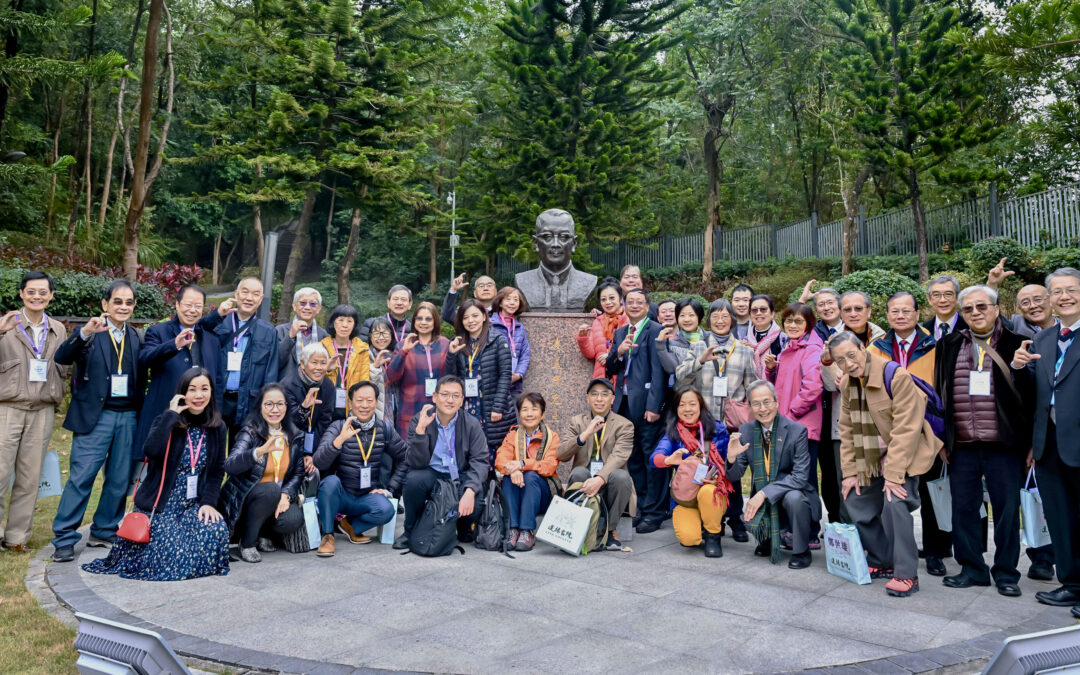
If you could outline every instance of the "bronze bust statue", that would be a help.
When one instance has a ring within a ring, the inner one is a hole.
[[[572,255],[578,243],[573,217],[566,211],[559,209],[550,209],[538,215],[532,240],[539,257],[539,268],[516,274],[515,285],[523,292],[530,309],[553,312],[582,312],[586,301],[594,289],[597,282],[597,276],[574,269]]]

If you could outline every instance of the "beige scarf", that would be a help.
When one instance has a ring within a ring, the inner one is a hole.
[[[879,433],[871,415],[865,394],[864,383],[859,379],[854,379],[852,383],[854,394],[850,412],[853,435],[853,446],[859,485],[868,486],[872,478],[881,475],[881,447],[879,443]],[[869,375],[870,367],[870,353],[866,355],[867,363],[865,372]]]

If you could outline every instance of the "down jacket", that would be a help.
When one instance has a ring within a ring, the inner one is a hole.
[[[332,444],[347,420],[337,420],[332,423],[323,435],[313,458],[321,476],[336,475],[344,488],[350,495],[361,496],[375,489],[384,489],[398,495],[407,470],[405,461],[407,446],[394,429],[392,423],[384,420],[377,420],[372,431],[359,431],[359,442],[364,443],[365,450],[370,443],[372,448],[367,465],[371,470],[370,488],[361,488],[361,470],[365,466],[356,435],[350,436],[339,449]],[[391,454],[395,470],[391,476],[382,475],[383,454]],[[371,432],[376,433],[373,445]]]
[[[222,489],[219,504],[219,510],[232,533],[239,519],[245,498],[251,489],[261,481],[267,468],[267,455],[255,459],[254,451],[268,440],[256,432],[255,428],[245,425],[237,437],[235,445],[225,460],[224,467],[229,476]],[[283,476],[282,483],[282,492],[289,495],[291,501],[296,501],[298,492],[305,475],[303,460],[303,434],[298,432],[289,441],[289,465]]]
[[[810,441],[820,440],[822,425],[822,411],[821,396],[823,391],[820,360],[823,346],[819,335],[811,329],[799,340],[789,342],[780,355],[776,369],[767,373],[777,389],[780,414],[806,427]]]
[[[484,429],[488,447],[495,448],[501,444],[511,426],[516,423],[516,407],[511,399],[512,358],[509,345],[505,337],[498,330],[490,329],[486,343],[480,349],[473,362],[473,375],[469,374],[468,358],[469,346],[455,354],[448,354],[446,361],[447,374],[455,375],[464,379],[471,377],[478,378],[482,417],[480,421]],[[493,412],[501,413],[502,419],[497,422],[492,422],[490,417]]]

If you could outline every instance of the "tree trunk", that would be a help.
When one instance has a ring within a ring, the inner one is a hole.
[[[230,267],[233,256],[244,238],[242,232],[231,247],[225,259],[221,273],[222,281]]]
[[[263,230],[261,220],[261,206],[256,202],[253,206],[253,227],[257,240],[257,251],[258,259],[257,264],[260,271],[260,277],[263,273],[264,248],[265,244]],[[261,163],[256,162],[255,167],[255,172],[256,178],[262,178],[262,172]]]
[[[151,123],[153,114],[153,97],[156,78],[156,63],[158,56],[158,36],[165,0],[151,0],[145,41],[139,107],[138,134],[134,159],[130,201],[124,227],[122,268],[125,277],[132,280],[136,279],[141,218],[145,208],[147,192],[146,185]]]
[[[915,229],[919,272],[919,281],[924,283],[929,280],[928,263],[928,245],[925,219],[921,203],[920,189],[916,171],[910,167],[909,172],[909,193]]]
[[[309,234],[310,224],[318,191],[318,187],[309,187],[305,196],[294,240],[292,244],[285,273],[282,282],[282,292],[278,312],[278,316],[287,318],[298,274],[310,246],[310,239]],[[265,289],[267,293],[272,289]]]
[[[720,168],[719,155],[716,145],[716,136],[714,129],[707,129],[703,144],[703,158],[706,169],[708,186],[706,226],[703,245],[702,277],[705,284],[713,280],[713,266],[715,254],[713,245],[715,232],[721,227],[720,218],[721,212],[720,189]]]
[[[437,241],[435,233],[435,224],[434,219],[429,219],[426,227],[427,233],[429,253],[429,287],[432,294],[436,293],[437,279]]]
[[[847,275],[853,271],[853,261],[855,249],[855,244],[859,236],[858,227],[858,216],[861,193],[869,176],[870,170],[869,165],[863,165],[852,186],[844,185],[843,169],[841,164],[841,192],[845,210],[845,216],[842,228],[842,275]]]
[[[351,300],[351,293],[349,282],[351,268],[358,250],[359,231],[362,220],[362,213],[360,208],[354,208],[351,215],[349,235],[345,252],[339,264],[337,277],[338,297],[338,304],[349,304]],[[364,191],[366,192],[366,185]]]
[[[332,250],[331,246],[332,238],[331,234],[333,217],[336,198],[336,176],[331,192],[331,201],[326,226],[326,244],[324,260],[330,260]]]
[[[10,88],[6,81],[0,81],[0,138],[2,138],[3,129],[10,96]],[[12,29],[5,37],[5,45],[4,49],[6,58],[10,59],[16,56],[18,52],[18,32]],[[23,11],[23,0],[11,0],[10,5],[11,9],[15,11]]]
[[[67,88],[65,87],[61,92],[57,122],[52,141],[52,153],[50,165],[55,164],[59,156],[59,141],[63,125],[63,118],[66,101]],[[56,172],[52,172],[50,183],[49,199],[46,220],[47,230],[50,234],[53,230],[53,219],[55,211],[55,197],[58,178]]]
[[[217,233],[215,240],[213,251],[213,261],[211,279],[212,286],[218,286],[220,283],[220,275],[221,271],[220,266],[220,252],[223,228],[220,228]]]
[[[96,250],[92,243],[92,225],[93,221],[91,213],[92,207],[92,194],[91,161],[93,132],[92,117],[92,98],[88,88],[87,93],[87,109],[86,122],[87,126],[86,147],[84,166],[85,200],[85,219],[88,245]]]

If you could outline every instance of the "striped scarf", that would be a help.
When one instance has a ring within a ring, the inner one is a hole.
[[[871,479],[881,474],[881,449],[877,427],[873,420],[865,394],[865,383],[859,379],[854,379],[852,383],[854,394],[850,413],[853,436],[852,440],[859,485],[864,487],[870,484]],[[869,353],[866,354],[867,363],[865,372],[868,378],[871,366],[871,358]]]
[[[776,435],[776,423],[774,419],[771,435],[770,450],[770,465],[766,470],[763,431],[760,421],[755,423],[755,430],[751,443],[751,457],[752,487],[754,492],[759,492],[769,483],[775,480],[778,472],[778,462],[773,449],[780,446],[782,439]],[[756,540],[760,543],[770,541],[770,563],[777,564],[781,560],[780,544],[779,512],[776,506],[766,499],[750,525]]]

